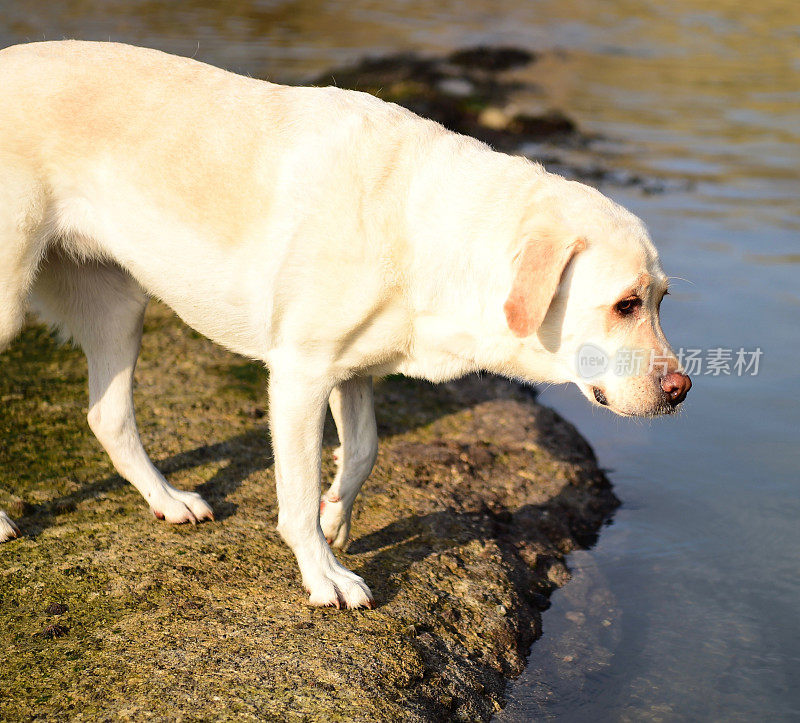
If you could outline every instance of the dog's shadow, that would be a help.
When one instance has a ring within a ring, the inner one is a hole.
[[[550,546],[555,550],[572,548],[576,543],[585,550],[596,543],[602,523],[610,519],[610,514],[598,518],[596,526],[583,520],[574,526],[558,511],[571,508],[575,503],[560,493],[540,504],[526,504],[514,510],[472,511],[439,510],[422,515],[412,515],[394,521],[377,530],[353,540],[346,551],[354,557],[350,568],[369,582],[377,599],[382,603],[390,602],[404,586],[402,576],[413,565],[433,555],[456,551],[474,541],[507,541],[496,546],[505,566],[513,575],[530,576],[532,572],[515,551],[525,543],[541,544],[544,530]],[[557,586],[548,582],[550,566],[561,564],[558,555],[539,553],[537,557],[535,573],[538,585],[544,593]],[[563,524],[552,525],[556,517],[563,519]],[[609,503],[609,514],[615,503]]]
[[[521,391],[518,386],[495,377],[484,379],[474,376],[463,381],[441,386],[400,377],[392,377],[382,381],[375,393],[379,437],[387,437],[407,433],[430,424],[443,417],[484,402],[510,395],[534,397],[534,390]],[[357,556],[379,550],[361,564],[361,574],[368,579],[384,581],[380,596],[385,600],[394,596],[397,588],[392,581],[413,563],[448,545],[444,540],[461,539],[467,533],[472,540],[482,535],[471,515],[447,510],[394,521],[383,528],[353,541],[347,553]],[[211,505],[219,521],[235,515],[238,506],[229,498],[251,475],[268,470],[273,464],[268,426],[259,421],[252,429],[223,441],[200,446],[156,461],[156,466],[169,478],[179,472],[209,464],[227,461],[212,477],[195,488]],[[82,502],[127,486],[127,481],[115,474],[44,503],[27,506],[23,519],[27,534],[34,537],[53,524],[54,517],[72,510]],[[539,441],[558,457],[564,457],[565,445],[545,435]],[[323,443],[329,448],[338,444],[335,428],[328,414]],[[435,533],[444,526],[463,530],[454,537]],[[531,509],[530,514],[537,518],[542,510]]]
[[[227,464],[218,469],[211,478],[194,489],[210,503],[217,520],[226,519],[235,513],[238,506],[227,499],[251,474],[268,469],[273,464],[267,425],[259,425],[244,433],[221,442],[204,445],[153,462],[168,480],[176,473],[211,463],[229,460]],[[71,511],[83,502],[129,486],[128,482],[116,473],[103,479],[83,485],[76,490],[43,503],[25,503],[22,518],[26,536],[35,537],[53,524],[54,518]]]

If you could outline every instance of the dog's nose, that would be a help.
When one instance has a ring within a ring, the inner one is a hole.
[[[684,400],[692,385],[690,378],[686,375],[678,372],[671,372],[661,379],[661,386],[666,395],[670,405],[676,406]]]

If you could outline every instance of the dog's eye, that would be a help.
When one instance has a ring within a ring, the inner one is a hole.
[[[617,313],[623,316],[628,316],[632,314],[641,306],[642,302],[640,298],[636,296],[633,296],[622,300],[617,303],[614,308]]]

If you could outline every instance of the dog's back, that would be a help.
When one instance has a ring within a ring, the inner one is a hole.
[[[291,88],[246,78],[185,58],[119,44],[65,41],[17,46],[0,51],[0,259],[5,307],[12,310],[0,324],[0,346],[9,341],[21,324],[23,306],[41,258],[54,243],[75,259],[109,259],[127,271],[149,292],[163,298],[189,323],[207,336],[242,354],[264,358],[266,322],[273,314],[271,296],[283,266],[302,274],[289,257],[306,258],[320,253],[320,239],[346,238],[354,257],[389,269],[394,259],[393,243],[402,235],[402,208],[382,200],[403,197],[414,161],[425,153],[421,140],[444,134],[441,128],[398,107],[360,93],[332,88]],[[327,274],[309,282],[309,288],[355,270],[331,250]],[[364,255],[363,240],[380,234],[383,251]],[[202,288],[204,300],[193,297]]]

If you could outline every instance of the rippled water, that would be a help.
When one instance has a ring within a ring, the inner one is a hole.
[[[551,716],[571,720],[797,720],[800,716],[800,493],[798,486],[800,419],[798,412],[800,213],[800,4],[775,0],[745,6],[740,0],[488,2],[255,1],[173,3],[166,0],[69,0],[58,4],[34,0],[0,5],[0,43],[68,37],[124,40],[189,55],[242,72],[296,82],[364,54],[409,49],[436,51],[477,43],[500,43],[554,51],[522,73],[540,87],[515,99],[519,105],[564,107],[585,127],[603,136],[603,163],[621,171],[660,179],[668,191],[653,196],[615,186],[603,189],[647,220],[669,274],[679,277],[663,310],[668,337],[682,348],[763,349],[758,376],[699,375],[681,418],[646,425],[591,411],[573,390],[547,390],[543,400],[557,407],[587,435],[611,473],[623,506],[594,549],[571,557],[575,580],[555,595],[528,670],[512,688],[512,701],[502,719],[519,721]]]

